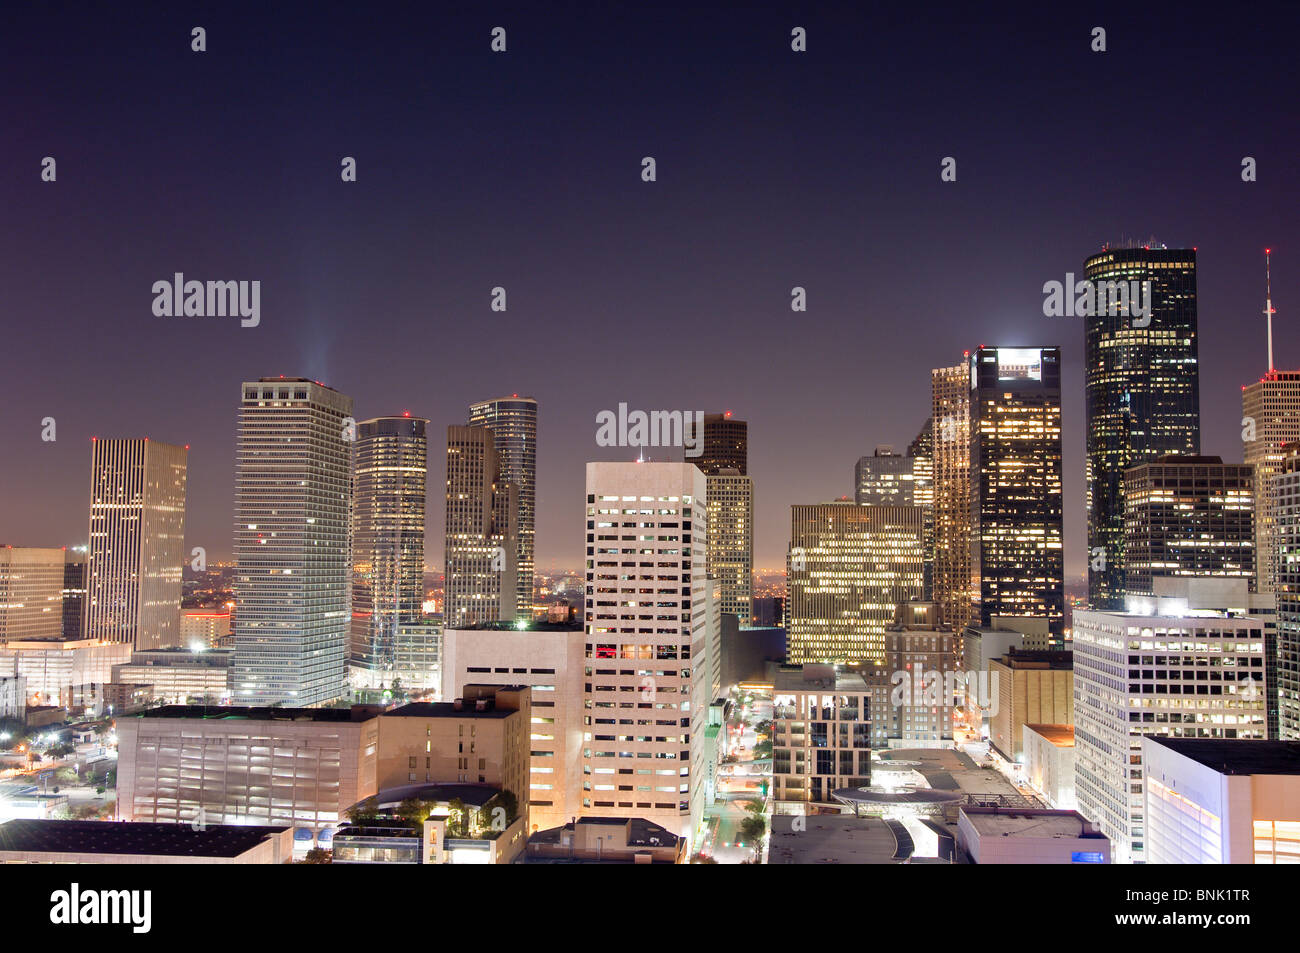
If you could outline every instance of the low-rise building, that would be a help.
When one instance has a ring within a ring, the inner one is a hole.
[[[166,823],[110,823],[86,821],[19,819],[0,824],[0,863],[177,864],[279,864],[291,862],[293,855],[293,832],[290,826],[201,825]]]
[[[231,614],[230,610],[206,609],[183,609],[180,618],[180,647],[192,651],[232,646],[231,633]]]
[[[871,690],[862,674],[839,670],[835,666],[808,664],[779,670],[774,686],[773,725],[773,796],[777,812],[800,813],[807,811],[809,805],[834,803],[830,793],[837,789],[869,785],[871,772]]]
[[[1043,809],[964,806],[959,811],[957,844],[961,860],[979,864],[1110,864],[1110,842],[1101,832],[1077,812]]]
[[[555,828],[542,830],[532,835],[527,844],[527,863],[560,863],[675,864],[685,863],[687,855],[687,840],[652,822],[638,818],[585,817]]]
[[[0,676],[0,718],[9,718],[24,721],[26,705],[26,679],[22,676]]]
[[[230,704],[229,673],[234,649],[183,648],[136,651],[128,663],[114,666],[112,682],[151,686],[154,699],[167,704]]]
[[[1051,807],[1060,810],[1072,810],[1078,807],[1074,792],[1074,729],[1072,725],[1042,725],[1026,724],[1023,728],[1023,755],[1026,780],[1033,789],[1039,792]]]
[[[1144,812],[1146,823],[1146,853],[1148,862],[1174,864],[1300,864],[1300,742],[1159,737],[1149,735],[1142,738],[1142,755],[1145,773]]]

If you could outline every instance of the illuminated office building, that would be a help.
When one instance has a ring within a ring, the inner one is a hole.
[[[8,641],[39,641],[60,639],[63,626],[63,587],[65,568],[65,550],[58,548],[41,548],[0,546],[0,647]]]
[[[417,624],[422,620],[427,456],[426,419],[406,415],[371,419],[358,423],[353,468],[352,556],[353,560],[350,676],[353,687],[374,688],[390,686],[396,675],[396,648],[400,626]]]
[[[349,545],[351,506],[351,453],[356,431],[351,398],[323,384],[302,378],[264,378],[242,384],[236,449],[235,552],[235,650],[231,666],[231,689],[235,705],[308,707],[327,703],[346,694],[351,572]]]
[[[1242,388],[1243,425],[1242,429],[1244,462],[1255,467],[1256,515],[1256,562],[1257,588],[1262,592],[1274,591],[1277,579],[1276,501],[1272,495],[1272,478],[1282,470],[1286,445],[1300,440],[1300,371],[1271,370],[1263,378]]]
[[[184,547],[184,526],[188,448],[144,439],[93,439],[92,446],[85,637],[102,641],[128,643],[141,650],[178,646],[182,569],[187,557]]]
[[[788,580],[789,602],[788,660],[791,664],[869,661],[884,663],[886,626],[894,622],[896,606],[924,596],[924,510],[917,506],[866,506],[845,502],[792,506]]]
[[[1168,454],[1200,454],[1196,250],[1159,247],[1107,248],[1085,260],[1084,274],[1091,282],[1150,282],[1151,315],[1139,318],[1126,307],[1094,308],[1098,313],[1085,318],[1085,371],[1089,578],[1089,600],[1093,609],[1122,609],[1126,590],[1123,485],[1126,468]]]
[[[484,426],[448,426],[446,469],[445,574],[444,616],[445,628],[462,628],[474,624],[516,619],[518,609],[518,487],[504,479],[492,431]]]
[[[968,363],[932,370],[932,411],[933,563],[933,599],[941,605],[941,618],[959,630],[971,621],[973,608],[971,530],[970,411],[971,378]]]
[[[735,470],[742,476],[747,475],[748,453],[748,431],[747,422],[733,418],[729,411],[724,413],[704,415],[703,451],[699,458],[691,460],[708,476],[725,470]]]
[[[876,446],[872,456],[860,457],[855,466],[855,502],[860,505],[917,505],[915,489],[915,461],[910,457],[899,454],[890,446]]]
[[[538,404],[535,399],[513,395],[474,403],[470,406],[468,425],[487,427],[492,433],[499,463],[498,480],[516,487],[516,601],[518,619],[531,620],[534,600],[536,519],[536,465],[538,414]]]
[[[752,479],[733,470],[725,469],[706,477],[708,516],[708,575],[719,582],[720,612],[735,614],[741,626],[752,625],[753,607],[753,548],[754,492]]]

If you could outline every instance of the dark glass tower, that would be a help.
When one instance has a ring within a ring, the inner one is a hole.
[[[535,567],[536,460],[538,427],[538,404],[535,399],[516,395],[477,402],[470,406],[468,425],[487,427],[493,434],[500,467],[499,480],[516,486],[517,494],[517,615],[519,619],[531,620],[534,597]]]
[[[706,414],[704,418],[704,433],[703,452],[700,458],[686,461],[693,462],[707,475],[716,474],[725,469],[734,469],[742,476],[747,475],[747,422],[732,418],[729,412],[718,414]]]
[[[988,627],[995,618],[1046,618],[1051,649],[1064,647],[1064,596],[1060,348],[982,347],[971,356],[970,446],[972,538],[972,581],[981,624]]]
[[[1125,583],[1123,481],[1126,468],[1165,455],[1196,455],[1200,454],[1198,372],[1196,250],[1140,247],[1107,249],[1085,260],[1085,277],[1096,282],[1151,281],[1151,313],[1146,327],[1135,326],[1134,315],[1097,308],[1102,313],[1086,318],[1085,361],[1089,575],[1089,601],[1094,610],[1124,609]]]

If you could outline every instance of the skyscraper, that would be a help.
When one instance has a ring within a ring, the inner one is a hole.
[[[1254,467],[1248,464],[1225,464],[1219,456],[1162,456],[1129,468],[1124,475],[1125,577],[1128,594],[1153,595],[1153,580],[1164,575],[1245,579],[1252,590],[1255,586]]]
[[[706,586],[706,480],[693,463],[638,463],[598,462],[586,464],[586,623],[588,676],[585,703],[588,719],[583,756],[583,814],[644,817],[691,839],[702,821],[709,763],[705,726],[710,702],[709,649],[714,642]]]
[[[1274,501],[1276,563],[1275,578],[1277,629],[1275,689],[1270,684],[1270,691],[1277,700],[1279,711],[1278,737],[1282,740],[1300,741],[1300,441],[1286,444],[1278,472],[1271,477],[1269,494]]]
[[[704,416],[703,452],[698,460],[694,461],[706,475],[728,469],[734,469],[741,475],[747,475],[747,459],[748,437],[747,422],[732,418],[731,411]]]
[[[871,506],[845,502],[792,506],[788,578],[789,605],[788,660],[793,663],[884,661],[886,626],[894,622],[897,605],[924,597],[924,511],[918,506]]]
[[[61,638],[63,623],[63,582],[66,551],[58,548],[41,548],[0,546],[0,647],[9,641],[56,641]]]
[[[62,618],[62,639],[66,641],[82,639],[86,596],[87,547],[81,546],[65,550],[65,563],[62,596],[63,609]]]
[[[924,590],[927,599],[934,599],[934,566],[936,543],[935,523],[934,448],[933,418],[928,417],[921,430],[909,445],[907,455],[912,459],[913,487],[914,504],[923,507],[925,515],[925,573]]]
[[[751,626],[753,613],[753,543],[754,499],[752,479],[733,470],[723,470],[706,477],[708,524],[708,548],[707,569],[709,577],[719,581],[720,612],[734,614],[741,626]]]
[[[971,374],[967,362],[932,370],[932,444],[934,548],[933,563],[933,598],[940,606],[940,617],[959,631],[972,620],[971,534],[970,406]]]
[[[536,399],[511,396],[471,404],[468,423],[472,426],[486,426],[492,431],[500,467],[499,480],[517,487],[517,579],[517,614],[520,619],[531,620],[534,599],[535,567],[536,459],[538,411]]]
[[[129,644],[140,650],[178,646],[182,569],[185,561],[184,526],[188,448],[144,439],[93,439],[92,443],[85,638]]]
[[[915,476],[915,461],[910,457],[895,452],[892,446],[881,446],[875,448],[873,455],[860,457],[855,466],[855,502],[860,505],[916,505]]]
[[[518,613],[518,488],[503,478],[494,436],[487,427],[450,425],[447,439],[444,628],[464,628],[473,624],[515,619]]]
[[[418,624],[422,620],[427,460],[427,420],[406,415],[371,419],[358,424],[353,465],[352,556],[353,560],[350,677],[354,687],[377,688],[391,685],[395,676],[400,627]]]
[[[1257,588],[1262,592],[1273,591],[1276,585],[1277,544],[1275,530],[1277,501],[1272,492],[1272,478],[1281,471],[1285,456],[1284,445],[1300,440],[1300,371],[1270,370],[1263,378],[1242,388],[1243,429],[1242,434],[1244,462],[1255,467],[1256,513],[1256,564]]]
[[[1196,249],[1170,249],[1163,247],[1108,248],[1086,260],[1085,277],[1093,282],[1151,282],[1151,315],[1138,318],[1127,308],[1095,307],[1096,314],[1086,317],[1085,363],[1089,573],[1089,600],[1093,610],[1122,610],[1125,590],[1124,574],[1123,473],[1131,465],[1168,454],[1198,455],[1200,450],[1198,368]]]
[[[971,357],[971,456],[972,574],[981,625],[990,626],[994,618],[1047,618],[1053,649],[1064,646],[1064,594],[1060,348],[980,347]]]
[[[321,705],[346,694],[351,571],[350,559],[351,459],[356,432],[351,398],[321,383],[302,378],[279,377],[243,383],[237,433],[234,553],[237,562],[235,648],[231,669],[231,689],[236,705]]]

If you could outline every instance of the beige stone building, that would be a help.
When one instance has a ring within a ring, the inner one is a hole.
[[[65,551],[59,548],[41,548],[0,546],[0,646],[9,641],[57,640],[62,636],[63,590]]]
[[[1072,653],[1068,651],[1013,651],[999,659],[993,659],[988,662],[990,690],[996,692],[997,704],[990,716],[990,744],[1011,763],[1020,761],[1024,750],[1023,731],[1024,724],[1049,724],[1072,725],[1074,720],[1073,675]]]

